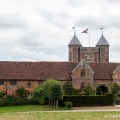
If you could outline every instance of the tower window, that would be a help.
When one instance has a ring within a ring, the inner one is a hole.
[[[91,53],[87,53],[87,57],[88,59],[92,59],[93,58],[93,54],[90,52]]]
[[[85,71],[84,68],[81,72],[81,77],[85,76]]]

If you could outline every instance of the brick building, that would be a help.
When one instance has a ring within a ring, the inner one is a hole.
[[[72,62],[79,62],[83,59],[87,59],[88,62],[109,62],[109,44],[105,38],[103,34],[102,35],[96,45],[96,47],[83,47],[82,45],[75,34],[74,35],[68,46],[69,46],[69,61]]]
[[[120,86],[120,64],[118,63],[109,63],[109,45],[107,41],[103,35],[102,35],[96,45],[96,47],[83,47],[82,45],[75,34],[74,35],[68,46],[69,46],[69,62],[17,62],[1,61],[0,64],[0,91],[4,91],[8,94],[15,94],[16,89],[22,87],[26,89],[27,91],[32,92],[34,88],[40,84],[43,84],[43,82],[50,78],[58,80],[62,82],[63,83],[68,81],[71,82],[74,88],[79,89],[84,86],[88,84],[90,85],[96,90],[100,89],[103,92],[107,92],[113,82],[117,82]]]

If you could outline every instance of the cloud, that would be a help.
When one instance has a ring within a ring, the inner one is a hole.
[[[109,2],[114,3],[120,3],[120,0],[107,0],[108,3],[111,3]]]
[[[18,45],[17,47],[15,47],[12,49],[7,53],[9,60],[15,60],[13,61],[17,60],[22,61],[27,61],[25,60],[30,61],[45,61],[43,60],[47,61],[45,60],[49,61],[51,60],[54,61],[62,61],[63,59],[58,56],[54,54],[48,54],[42,51],[37,52],[37,51],[34,50],[34,51],[19,47]]]
[[[22,28],[26,28],[27,27],[27,23],[25,19],[19,15],[13,14],[5,14],[3,15],[4,14],[0,15],[0,29],[9,29],[9,28],[13,29]]]
[[[105,26],[107,28],[115,28],[119,29],[120,27],[120,20],[119,22],[120,16],[116,15],[110,15],[95,17],[97,16],[84,15],[86,16],[81,16],[77,23],[78,26],[81,27],[91,27],[93,29],[97,29],[101,27],[101,26]]]
[[[81,7],[81,6],[93,4],[95,1],[93,0],[66,0],[66,1],[69,5],[74,6]]]
[[[69,19],[73,18],[67,13],[65,12],[57,12],[53,11],[55,12],[47,10],[42,10],[40,13],[43,17],[47,24],[48,23],[54,26],[52,27],[56,27],[55,26],[60,29],[63,28],[65,28],[67,24],[69,21]]]

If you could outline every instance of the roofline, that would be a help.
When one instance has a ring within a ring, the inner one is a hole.
[[[114,80],[112,79],[100,79],[96,78],[98,79],[93,79],[96,80]]]

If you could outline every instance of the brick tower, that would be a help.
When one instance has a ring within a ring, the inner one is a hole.
[[[99,50],[98,61],[99,62],[103,62],[101,63],[105,62],[103,63],[108,62],[109,62],[109,44],[105,38],[103,34],[102,35],[96,45],[96,48],[97,46]]]
[[[84,59],[86,59],[87,62],[103,62],[101,63],[109,62],[109,45],[102,32],[102,35],[98,41],[96,45],[96,47],[83,47],[76,35],[74,32],[74,35],[69,44],[68,45],[69,51],[68,49],[69,53],[69,62],[79,62]]]
[[[69,62],[80,62],[80,47],[82,47],[81,43],[80,42],[75,33],[74,34],[74,35],[69,44],[68,43],[69,51]]]

